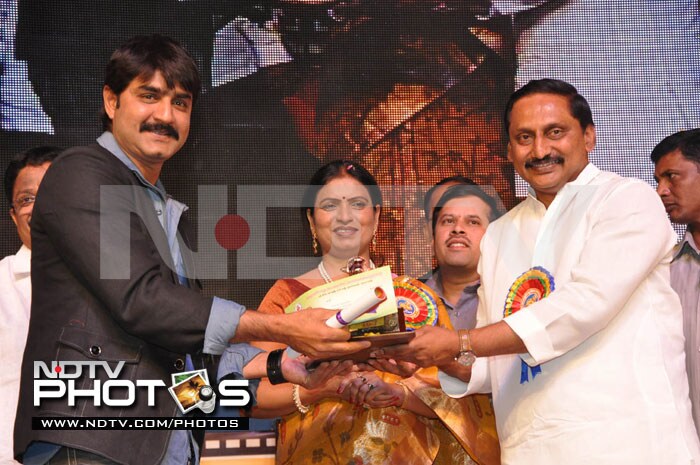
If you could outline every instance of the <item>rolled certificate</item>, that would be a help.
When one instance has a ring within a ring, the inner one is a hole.
[[[328,319],[326,323],[329,327],[336,328],[341,328],[350,324],[356,318],[373,308],[386,299],[386,294],[380,287],[376,287],[373,294],[368,294],[363,296],[349,306],[338,312],[337,312],[335,316]]]
[[[329,318],[325,323],[330,327],[337,328],[341,328],[350,324],[353,320],[375,307],[387,298],[386,294],[381,287],[376,287],[373,293],[365,295],[360,298],[349,306],[338,312],[334,316]],[[290,347],[287,347],[287,354],[289,358],[297,358],[300,354]]]

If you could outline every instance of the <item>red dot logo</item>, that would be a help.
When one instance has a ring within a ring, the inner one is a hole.
[[[238,215],[230,214],[222,217],[217,223],[215,229],[215,237],[220,246],[227,250],[237,250],[243,247],[249,239],[250,235],[250,228],[246,220]]]
[[[56,373],[60,373],[62,370],[60,366],[56,366],[54,370]]]

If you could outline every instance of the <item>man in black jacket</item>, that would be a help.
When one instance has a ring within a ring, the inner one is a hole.
[[[39,191],[33,213],[32,314],[22,370],[22,385],[15,432],[15,454],[27,463],[48,463],[77,455],[81,463],[196,464],[198,457],[196,443],[187,431],[128,431],[32,430],[32,417],[174,417],[177,409],[166,389],[155,389],[155,406],[148,406],[148,395],[137,391],[133,405],[126,407],[95,406],[97,398],[86,394],[108,379],[103,370],[76,378],[75,387],[83,390],[72,407],[68,398],[43,399],[34,407],[35,362],[70,361],[108,362],[113,369],[122,361],[120,380],[164,380],[169,386],[171,373],[185,370],[188,357],[197,365],[209,358],[206,354],[221,354],[231,341],[272,340],[283,342],[306,354],[324,356],[361,349],[363,344],[345,342],[349,333],[328,328],[324,322],[333,312],[317,309],[298,314],[274,317],[248,311],[234,302],[200,295],[191,228],[183,216],[187,207],[168,196],[159,180],[163,164],[180,150],[188,137],[192,107],[198,96],[201,81],[193,59],[176,41],[159,35],[133,37],[113,53],[105,73],[103,123],[106,130],[94,145],[69,149],[50,168]],[[278,381],[286,379],[302,384],[309,382],[308,373],[294,361],[281,363],[281,357],[268,364]],[[238,374],[261,375],[247,367],[267,356],[246,345],[237,348]]]

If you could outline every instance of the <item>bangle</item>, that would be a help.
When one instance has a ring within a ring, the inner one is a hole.
[[[409,394],[409,390],[407,386],[400,381],[397,381],[394,383],[402,387],[404,395],[404,397],[400,406],[398,407],[406,409],[405,408],[408,400]]]
[[[294,404],[299,412],[302,414],[305,414],[311,409],[307,406],[303,405],[300,398],[300,394],[299,385],[294,384],[292,391],[292,397]]]
[[[284,349],[278,349],[273,351],[268,354],[267,363],[267,375],[269,382],[273,385],[279,384],[287,382],[282,372],[282,360]]]

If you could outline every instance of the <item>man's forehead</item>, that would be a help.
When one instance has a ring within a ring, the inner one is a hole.
[[[25,175],[29,174],[33,172],[44,172],[51,165],[51,161],[46,161],[40,164],[28,164],[21,168],[18,172],[18,178],[24,174]]]
[[[43,177],[51,162],[47,161],[39,165],[26,165],[18,171],[14,184],[13,191],[18,191],[18,190],[34,184],[37,177]]]
[[[525,113],[528,116],[534,116],[533,111],[542,109],[562,111],[573,118],[574,116],[571,112],[571,105],[568,97],[562,95],[549,93],[533,93],[525,96],[516,101],[513,106],[512,113],[519,114]]]
[[[582,132],[586,130],[580,123],[572,112],[571,105],[568,97],[557,94],[545,93],[529,94],[516,102],[512,109],[508,133],[512,136],[514,132],[543,130],[546,131],[560,126],[581,128]]]
[[[151,74],[144,73],[133,78],[130,84],[130,86],[138,88],[154,88],[161,91],[170,90],[174,91],[179,94],[186,94],[192,97],[192,93],[186,90],[181,83],[173,80],[170,86],[162,73],[158,69]]]
[[[448,200],[443,206],[441,214],[468,212],[465,214],[473,214],[475,210],[484,210],[479,213],[488,213],[490,206],[481,198],[477,195],[465,195]]]
[[[677,148],[659,158],[659,159],[655,166],[655,173],[660,173],[661,171],[686,169],[694,167],[700,169],[700,163],[686,157],[679,148]]]

